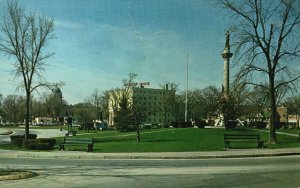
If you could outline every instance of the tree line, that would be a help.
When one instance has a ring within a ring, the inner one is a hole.
[[[109,114],[108,103],[113,99],[114,95],[124,88],[116,88],[101,92],[97,88],[80,103],[71,105],[66,101],[55,95],[55,93],[43,93],[38,96],[32,96],[30,101],[31,117],[52,117],[55,122],[59,123],[58,117],[64,117],[71,116],[76,119],[79,123],[83,124],[97,120],[107,120]],[[262,113],[265,109],[269,107],[269,102],[267,98],[267,92],[260,87],[250,87],[245,84],[243,85],[233,85],[230,96],[232,97],[231,103],[233,108],[232,112],[235,118],[243,117],[248,119]],[[221,89],[214,86],[209,86],[202,89],[194,89],[188,91],[188,121],[210,120],[220,114],[220,107]],[[26,107],[26,100],[24,96],[16,95],[10,95],[4,96],[0,93],[0,115],[4,121],[15,123],[24,123]],[[184,121],[185,99],[185,92],[178,90],[177,84],[168,82],[170,89],[175,90],[174,95],[169,95],[164,98],[159,110],[169,112],[175,115],[173,121]],[[288,107],[289,114],[298,114],[300,107],[300,94],[293,97],[286,97],[277,103]],[[115,112],[116,113],[122,109],[129,109],[130,105],[126,104],[128,96],[116,100]],[[142,114],[149,111],[142,106],[134,106],[133,112],[141,114],[138,116],[136,113],[135,117],[141,123],[143,119]],[[120,120],[124,125],[128,125],[125,120]],[[166,84],[162,84],[161,88],[165,90]]]

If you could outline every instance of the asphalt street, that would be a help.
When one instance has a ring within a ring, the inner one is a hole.
[[[22,159],[16,158],[0,158],[0,165],[5,168],[14,169],[24,169],[38,173],[39,176],[27,179],[4,181],[0,181],[0,187],[15,188],[39,187],[44,188],[53,187],[58,188],[62,187],[66,188],[73,187],[107,187],[111,188],[128,187],[147,187],[151,188],[160,187],[220,187],[276,187],[280,188],[285,187],[291,187],[295,188],[300,187],[300,169],[299,156],[287,156],[285,157],[242,158],[218,159],[187,159],[175,160],[171,159],[151,160],[96,160],[74,159],[40,159],[26,158]]]
[[[285,148],[281,149],[254,149],[218,151],[212,152],[174,152],[152,153],[91,153],[75,151],[61,151],[41,152],[0,150],[0,168],[9,169],[21,169],[31,171],[39,174],[39,176],[26,179],[0,181],[0,187],[14,188],[39,187],[44,188],[53,187],[58,188],[62,187],[66,188],[71,187],[110,187],[108,188],[130,187],[221,187],[300,187],[300,148]],[[64,132],[57,130],[34,130],[41,137],[52,137],[64,135]],[[9,142],[9,135],[0,135],[0,142]],[[14,130],[14,134],[22,134],[22,130]]]

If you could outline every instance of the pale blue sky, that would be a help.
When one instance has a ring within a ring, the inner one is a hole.
[[[224,19],[225,14],[222,9],[214,5],[208,0],[19,0],[20,4],[28,11],[34,11],[55,19],[55,33],[56,39],[51,40],[47,50],[51,52],[56,52],[54,56],[47,60],[46,71],[44,75],[47,81],[52,82],[62,81],[66,83],[62,88],[64,99],[71,104],[81,102],[96,89],[103,91],[122,86],[122,79],[127,78],[129,72],[138,73],[137,81],[147,81],[151,83],[150,87],[158,88],[167,81],[179,84],[179,89],[183,91],[185,87],[186,54],[188,49],[189,57],[189,85],[191,89],[197,88],[201,89],[210,85],[222,87],[223,63],[221,55],[225,42],[225,32],[228,26]],[[9,71],[13,69],[11,62],[15,59],[4,57],[1,53],[0,60],[0,93],[5,95],[12,94],[20,94],[14,90],[16,82]],[[7,2],[1,0],[0,5],[2,14]]]

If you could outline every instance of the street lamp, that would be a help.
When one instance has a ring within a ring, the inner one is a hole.
[[[64,120],[62,112],[63,114],[62,110],[63,112],[63,99],[62,94],[60,99],[61,99],[60,103],[61,101],[61,111],[59,117],[59,121],[61,125],[60,130],[61,132],[63,130],[63,126]]]

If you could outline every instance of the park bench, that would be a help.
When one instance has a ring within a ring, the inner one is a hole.
[[[64,137],[64,139],[63,143],[60,143],[59,148],[60,151],[61,149],[65,150],[65,145],[86,145],[87,147],[87,152],[89,152],[93,151],[94,139],[90,138],[86,138],[72,137]]]
[[[230,143],[253,143],[257,142],[258,146],[258,148],[263,148],[263,145],[264,141],[262,140],[260,140],[260,135],[258,134],[224,134],[224,140],[225,148],[229,148]]]

